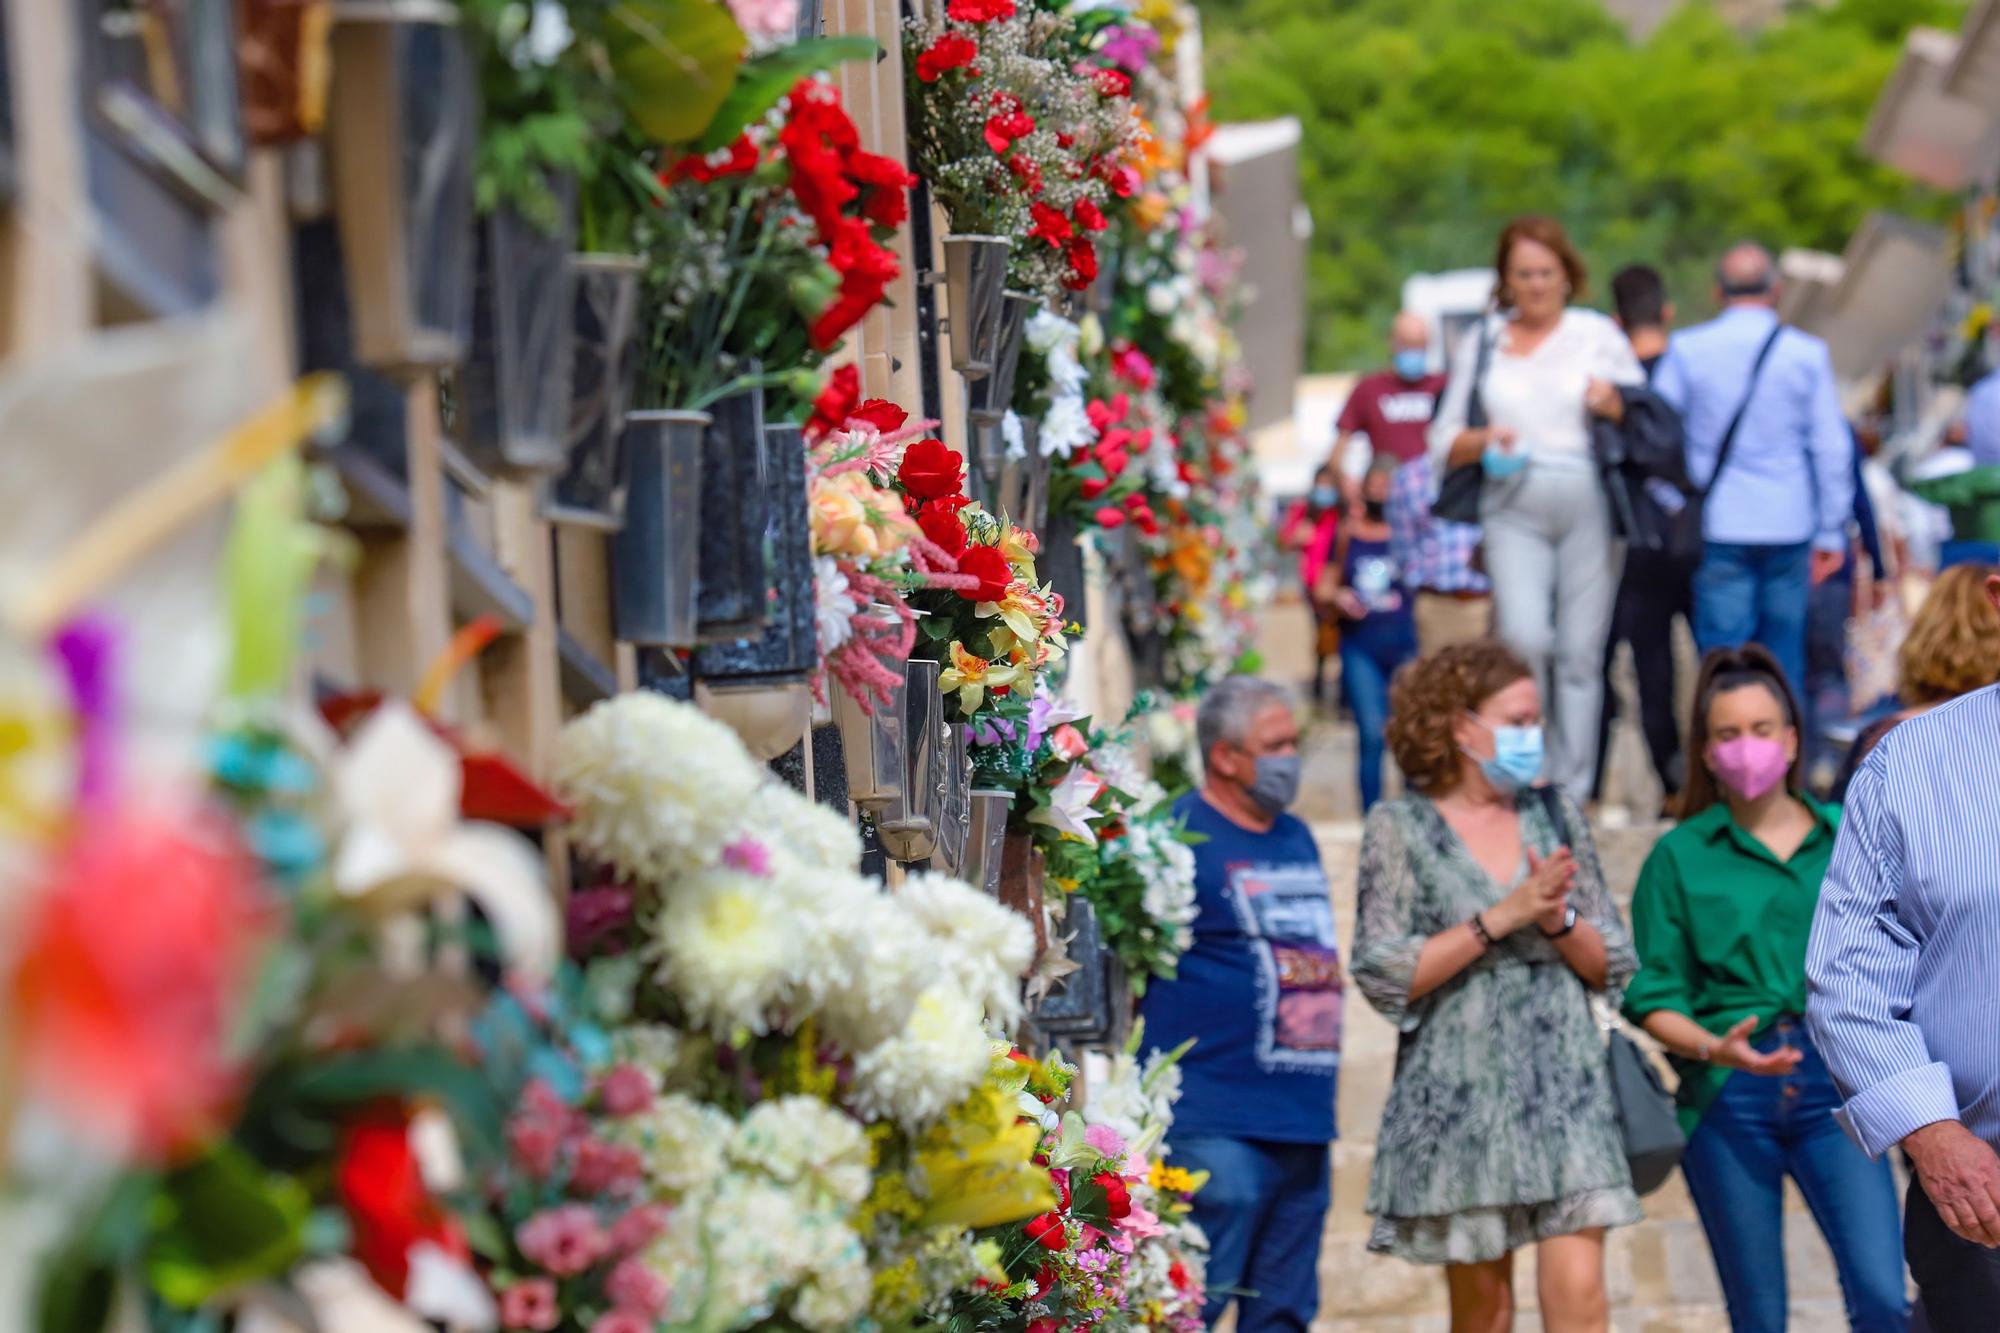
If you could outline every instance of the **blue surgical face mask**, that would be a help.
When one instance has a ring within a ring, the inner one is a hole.
[[[1424,378],[1428,370],[1428,355],[1423,349],[1398,349],[1392,355],[1392,365],[1397,375],[1404,380],[1413,382]]]
[[[1519,451],[1509,451],[1490,446],[1482,453],[1481,464],[1487,477],[1498,480],[1511,477],[1522,471],[1528,464],[1527,454]]]
[[[1337,487],[1323,485],[1314,487],[1310,494],[1310,503],[1313,508],[1321,510],[1332,509],[1338,505],[1340,497]]]
[[[1500,792],[1511,794],[1530,786],[1540,774],[1544,761],[1544,732],[1540,725],[1516,726],[1494,726],[1472,714],[1473,720],[1494,736],[1495,753],[1492,758],[1476,758],[1485,777]]]

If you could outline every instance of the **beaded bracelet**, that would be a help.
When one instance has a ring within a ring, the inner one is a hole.
[[[1496,942],[1494,938],[1485,926],[1480,913],[1475,913],[1468,923],[1483,948],[1488,949],[1492,948]]]

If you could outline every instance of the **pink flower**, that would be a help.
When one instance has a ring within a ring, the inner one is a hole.
[[[753,837],[746,837],[723,847],[722,858],[725,867],[758,877],[768,876],[770,872],[770,854],[768,848],[760,841]]]
[[[600,884],[578,890],[570,895],[566,911],[567,938],[572,956],[579,958],[622,952],[624,942],[614,938],[632,923],[633,915],[633,894],[628,887],[615,884]]]
[[[547,1179],[554,1171],[563,1141],[562,1129],[559,1123],[536,1117],[518,1116],[508,1124],[507,1137],[516,1165],[533,1180]]]
[[[602,1315],[592,1323],[590,1333],[653,1333],[655,1323],[653,1319],[620,1309]]]
[[[1141,1241],[1165,1234],[1165,1230],[1155,1214],[1135,1202],[1125,1216],[1117,1220],[1117,1228],[1133,1241]]]
[[[652,1320],[664,1311],[671,1297],[671,1288],[666,1279],[636,1258],[627,1258],[615,1267],[606,1282],[605,1293],[617,1310]]]
[[[547,1278],[532,1278],[517,1283],[500,1292],[499,1303],[500,1320],[504,1328],[544,1333],[555,1328],[560,1317],[555,1283]]]
[[[611,1241],[589,1207],[581,1204],[570,1204],[541,1212],[530,1218],[517,1229],[516,1240],[524,1256],[538,1266],[559,1277],[573,1276],[586,1270],[610,1252]]]
[[[739,28],[758,50],[782,41],[789,42],[794,34],[797,11],[796,0],[729,0],[728,7]]]
[[[1121,1136],[1109,1126],[1099,1124],[1088,1126],[1085,1137],[1086,1143],[1102,1155],[1109,1158],[1120,1158],[1126,1153],[1126,1146]]]
[[[654,1092],[651,1080],[645,1072],[633,1065],[621,1064],[612,1068],[601,1077],[598,1088],[599,1103],[605,1114],[615,1118],[623,1118],[640,1113],[652,1104]]]
[[[643,1175],[643,1159],[635,1148],[607,1143],[601,1139],[587,1138],[579,1143],[571,1179],[572,1188],[578,1193],[592,1195],[622,1192],[638,1184]]]
[[[642,1249],[666,1230],[672,1212],[665,1204],[651,1203],[634,1207],[613,1223],[610,1232],[610,1248],[612,1253],[624,1255]]]

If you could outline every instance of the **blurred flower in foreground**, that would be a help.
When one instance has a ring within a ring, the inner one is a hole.
[[[172,1158],[211,1131],[235,1088],[238,1074],[225,1047],[232,1022],[270,918],[247,853],[224,822],[202,811],[127,808],[86,817],[46,863],[20,918],[18,961],[6,984],[6,1007],[26,1086],[106,1143],[152,1158]]]

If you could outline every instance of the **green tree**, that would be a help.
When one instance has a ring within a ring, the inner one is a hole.
[[[1705,312],[1711,257],[1735,238],[1839,250],[1868,210],[1884,207],[1938,217],[1950,204],[1862,158],[1858,147],[1868,114],[1913,24],[1958,25],[1964,0],[1844,0],[1827,7],[1807,5],[1759,34],[1737,32],[1699,0],[1691,0],[1644,43],[1634,43],[1596,0],[1321,0],[1204,0],[1209,83],[1218,120],[1249,120],[1292,115],[1304,123],[1300,188],[1313,216],[1307,363],[1318,370],[1372,364],[1407,274],[1490,264],[1492,240],[1507,217],[1532,210],[1562,217],[1598,275],[1638,259],[1661,266],[1687,316]]]

